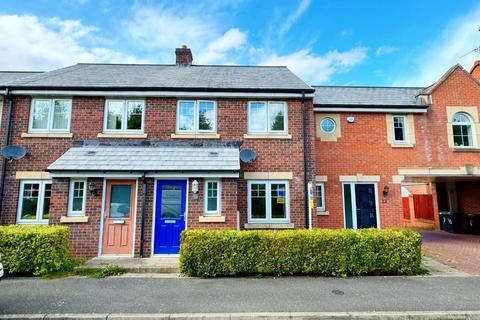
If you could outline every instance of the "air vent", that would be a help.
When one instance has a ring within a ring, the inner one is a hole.
[[[210,154],[207,156],[212,157],[218,157],[219,155],[219,153],[217,152],[212,152],[214,151],[208,153]]]
[[[93,156],[96,155],[96,151],[88,151],[85,155],[89,156]]]

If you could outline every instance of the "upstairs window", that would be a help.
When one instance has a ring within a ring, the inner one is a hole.
[[[458,113],[454,115],[452,123],[453,135],[454,147],[473,147],[473,137],[472,133],[473,129],[473,123],[470,116],[465,113]]]
[[[393,131],[394,143],[398,144],[407,143],[407,137],[406,120],[406,116],[400,115],[396,115],[392,117],[393,123]]]
[[[29,131],[34,132],[66,132],[70,131],[71,109],[72,103],[70,99],[34,99],[32,102],[29,126]]]
[[[179,101],[177,108],[177,133],[216,133],[216,103],[213,101]]]
[[[145,107],[145,102],[140,100],[106,100],[105,115],[104,131],[114,133],[143,133],[143,127]]]
[[[266,102],[257,101],[253,102],[250,102],[248,106],[248,133],[287,133],[287,127],[286,104],[283,102]]]

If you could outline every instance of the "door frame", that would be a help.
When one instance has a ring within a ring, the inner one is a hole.
[[[356,200],[355,185],[360,184],[369,184],[374,185],[375,193],[374,191],[375,199],[376,219],[377,229],[381,229],[380,216],[379,204],[378,187],[378,182],[372,182],[366,181],[358,182],[354,181],[348,182],[350,181],[346,181],[341,183],[342,195],[343,219],[344,230],[346,227],[346,217],[345,202],[344,185],[350,185],[352,198],[352,222],[353,229],[358,229],[357,226],[356,204]]]
[[[155,232],[156,219],[157,219],[156,213],[157,191],[157,181],[185,181],[186,183],[185,216],[184,214],[185,223],[185,227],[184,231],[188,229],[188,210],[189,188],[189,178],[179,178],[173,177],[163,178],[165,177],[158,178],[158,177],[154,179],[154,188],[153,207],[152,226],[151,253],[150,257],[179,257],[179,254],[154,254]]]
[[[131,178],[133,177],[123,178],[119,177],[117,178],[103,178],[102,199],[100,227],[99,244],[98,253],[98,257],[134,257],[136,241],[137,203],[138,199],[138,178]],[[125,181],[135,181],[135,188],[134,206],[133,204],[134,209],[132,241],[132,253],[127,255],[123,254],[103,254],[103,250],[104,230],[104,223],[106,202],[107,181],[116,181],[120,180]]]

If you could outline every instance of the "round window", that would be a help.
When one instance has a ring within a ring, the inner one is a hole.
[[[321,130],[326,133],[332,133],[334,132],[336,128],[336,124],[334,120],[330,118],[325,118],[321,120],[320,125]]]

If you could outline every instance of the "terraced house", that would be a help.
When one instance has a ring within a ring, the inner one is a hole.
[[[212,66],[194,65],[190,48],[176,48],[176,65],[81,64],[43,73],[0,73],[3,98],[2,121],[3,145],[15,160],[3,159],[1,187],[1,224],[60,224],[70,227],[72,253],[78,256],[118,255],[141,256],[178,254],[181,230],[188,228],[274,229],[315,228],[382,228],[418,225],[438,226],[438,210],[479,212],[479,120],[480,91],[477,64],[470,73],[456,65],[433,85],[425,88],[361,87],[310,87],[285,67]],[[418,207],[418,193],[426,197],[427,205]]]
[[[70,227],[72,252],[78,256],[117,255],[139,255],[144,256],[179,253],[180,232],[186,228],[304,228],[308,226],[306,189],[314,177],[313,112],[313,89],[284,67],[201,66],[192,64],[192,53],[188,47],[176,48],[176,65],[140,65],[80,64],[40,74],[24,75],[3,83],[4,101],[2,125],[4,144],[23,146],[27,155],[19,160],[5,161],[1,224],[64,224]]]

